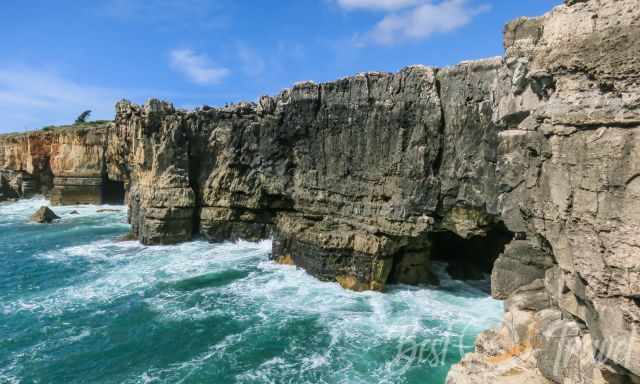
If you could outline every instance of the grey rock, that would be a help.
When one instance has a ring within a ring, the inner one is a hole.
[[[544,278],[546,269],[553,266],[553,260],[550,253],[546,250],[526,240],[513,240],[506,248],[504,252],[495,262],[491,278],[492,294],[496,299],[506,299],[520,288],[532,283],[537,280]]]
[[[56,220],[61,218],[55,214],[49,207],[43,206],[31,216],[30,221],[37,223],[50,223]]]
[[[538,311],[551,307],[551,299],[545,287],[543,279],[538,279],[529,284],[521,287],[520,287],[506,299],[505,306],[506,312],[514,309]]]

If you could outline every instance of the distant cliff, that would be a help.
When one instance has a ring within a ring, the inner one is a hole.
[[[505,57],[463,63],[450,68],[408,67],[397,73],[367,73],[324,84],[302,83],[276,96],[222,108],[204,107],[191,112],[176,110],[171,104],[152,99],[142,107],[125,101],[118,103],[115,121],[111,124],[0,137],[0,193],[9,198],[42,191],[58,204],[127,200],[133,234],[146,244],[185,242],[197,233],[213,241],[274,237],[273,258],[278,262],[298,265],[319,278],[338,281],[350,290],[383,290],[387,283],[418,284],[436,282],[429,263],[438,258],[449,262],[452,275],[473,278],[491,272],[493,297],[507,300],[504,327],[481,334],[476,349],[451,371],[448,383],[520,382],[623,383],[640,381],[640,119],[640,8],[635,0],[572,0],[539,18],[520,18],[505,27]]]
[[[78,203],[97,204],[109,198],[103,195],[103,181],[105,177],[105,161],[104,154],[107,142],[107,133],[111,124],[98,122],[65,127],[49,128],[42,131],[23,134],[14,134],[0,135],[0,194],[5,198],[15,198],[40,193],[50,195],[53,204],[74,204]]]

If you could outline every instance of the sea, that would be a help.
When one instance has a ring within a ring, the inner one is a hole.
[[[342,289],[337,283],[319,281],[298,268],[270,262],[271,241],[210,243],[201,239],[173,246],[146,246],[134,241],[119,240],[130,230],[125,206],[69,206],[52,208],[62,218],[52,224],[28,224],[29,216],[49,202],[42,197],[0,204],[0,383],[93,383],[289,383],[293,384],[314,383],[444,383],[448,369],[473,349],[474,338],[482,331],[500,324],[503,307],[476,283],[453,280],[445,274],[445,265],[437,265],[441,286],[391,286],[385,293],[371,292],[358,293]]]

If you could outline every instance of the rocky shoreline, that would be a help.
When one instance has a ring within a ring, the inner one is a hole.
[[[151,100],[141,107],[126,101],[117,104],[115,122],[96,126],[0,136],[0,194],[13,198],[42,191],[56,204],[127,202],[133,235],[145,244],[165,244],[188,241],[197,233],[213,241],[274,237],[272,257],[278,262],[297,265],[320,279],[336,281],[354,290],[383,290],[387,283],[423,284],[435,282],[431,260],[446,260],[454,277],[470,278],[492,272],[492,296],[505,301],[505,320],[502,328],[485,332],[478,338],[476,352],[466,356],[449,374],[448,383],[516,382],[597,383],[640,383],[640,61],[640,11],[635,0],[569,0],[542,17],[516,19],[505,27],[505,57],[463,63],[449,68],[409,67],[397,73],[367,73],[323,84],[305,82],[258,102],[184,112],[163,101]]]

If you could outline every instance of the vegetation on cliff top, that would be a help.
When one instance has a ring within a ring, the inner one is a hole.
[[[97,120],[95,121],[85,122],[80,124],[58,125],[51,125],[43,127],[38,130],[32,130],[24,132],[15,132],[0,134],[0,137],[18,137],[24,135],[38,134],[54,132],[62,133],[64,131],[73,131],[71,130],[79,131],[106,127],[109,124],[113,122],[109,120]]]
[[[78,122],[74,124],[68,125],[60,125],[58,126],[54,125],[46,126],[41,129],[42,131],[65,130],[79,129],[88,128],[95,128],[111,123],[111,121],[107,120],[95,120],[97,121],[83,122]]]

